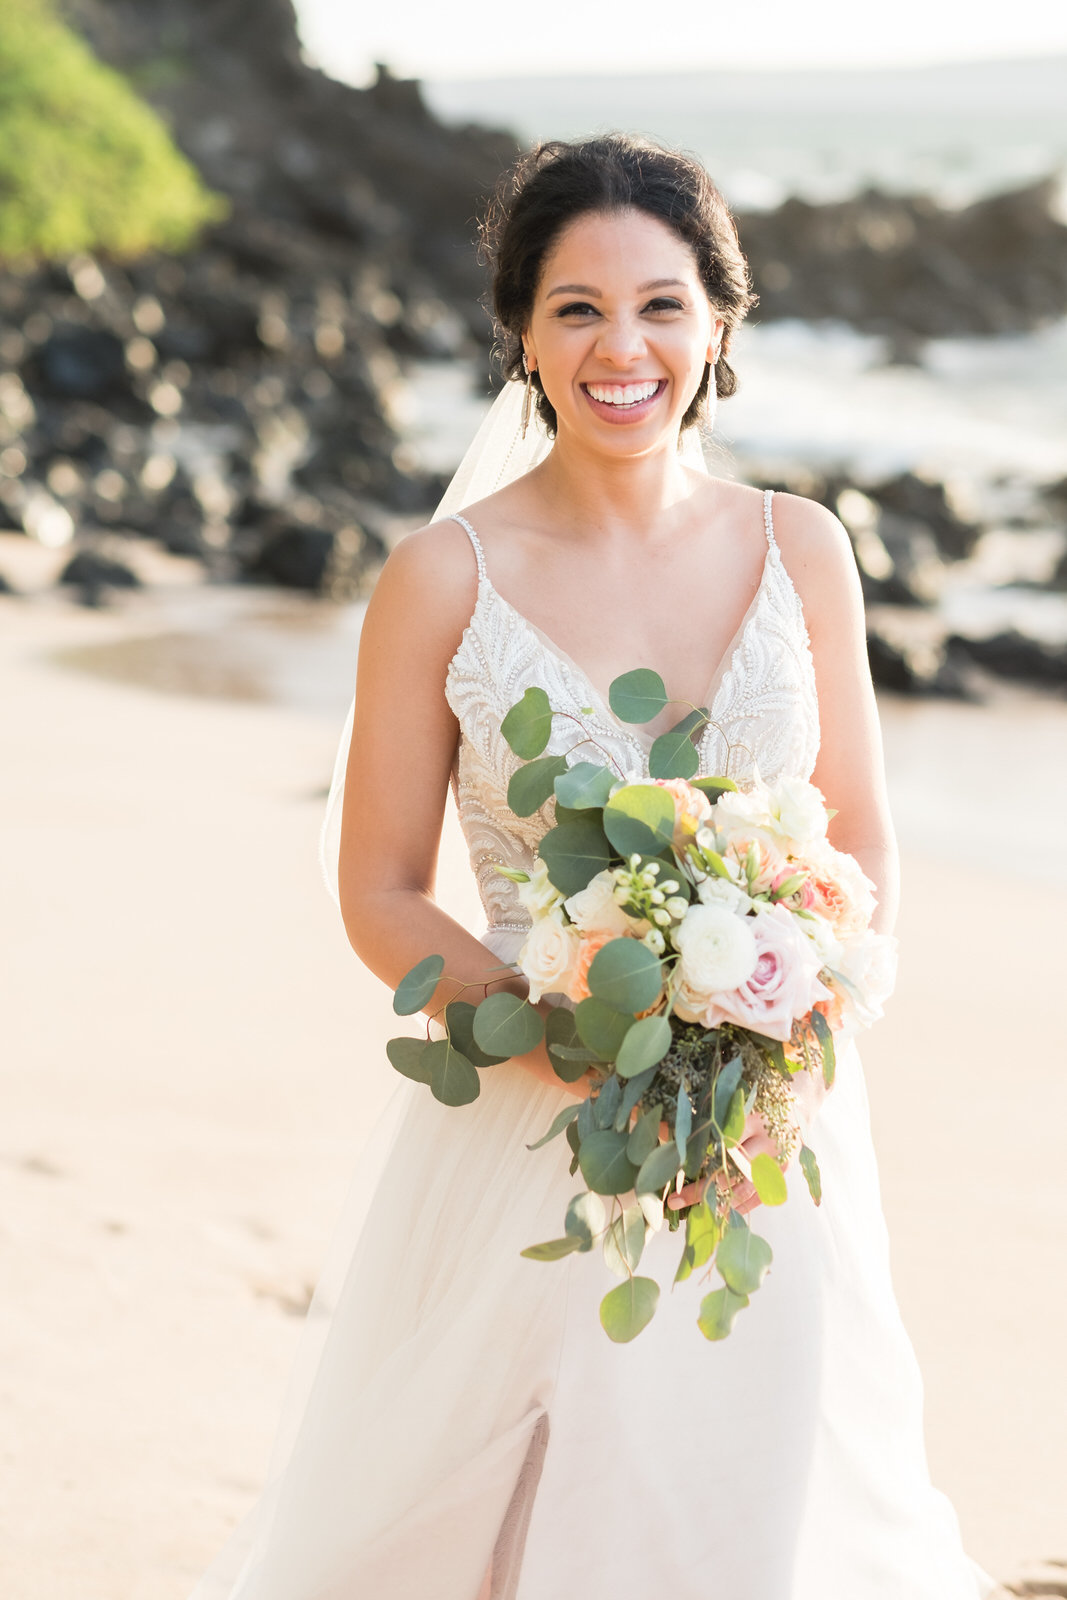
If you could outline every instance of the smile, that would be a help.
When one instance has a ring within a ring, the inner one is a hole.
[[[662,378],[657,380],[649,379],[625,384],[613,383],[584,383],[580,386],[590,406],[602,420],[616,424],[642,421],[654,407],[668,386],[668,379]]]

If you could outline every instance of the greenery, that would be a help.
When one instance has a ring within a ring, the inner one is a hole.
[[[227,201],[206,189],[194,167],[179,153],[162,121],[119,74],[97,60],[84,42],[58,19],[49,0],[4,0],[0,45],[0,260],[30,261],[59,257],[82,251],[102,251],[117,256],[133,256],[152,249],[179,250],[192,243],[201,227],[226,215]]]

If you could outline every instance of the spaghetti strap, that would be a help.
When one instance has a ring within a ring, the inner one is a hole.
[[[448,519],[457,521],[466,531],[470,539],[477,562],[478,577],[480,582],[487,579],[487,572],[484,554],[479,538],[471,524],[460,513],[450,513]]]
[[[765,530],[769,548],[776,551],[778,548],[774,532],[772,512],[772,500],[774,491],[768,488],[763,491],[763,505]]]

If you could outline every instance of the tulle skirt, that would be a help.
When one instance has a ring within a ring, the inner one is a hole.
[[[263,1495],[195,1589],[191,1600],[476,1600],[490,1566],[494,1600],[641,1600],[656,1592],[690,1600],[977,1600],[995,1586],[964,1554],[954,1509],[929,1480],[923,1440],[921,1377],[894,1298],[861,1061],[849,1045],[811,1135],[824,1180],[818,1209],[794,1167],[787,1204],[749,1216],[775,1253],[771,1270],[725,1342],[708,1344],[695,1324],[703,1288],[695,1279],[671,1288],[682,1240],[665,1229],[650,1239],[640,1270],[662,1284],[657,1316],[631,1345],[612,1345],[598,1322],[598,1302],[615,1281],[596,1252],[546,1264],[521,1258],[522,1247],[560,1234],[567,1202],[583,1185],[568,1173],[570,1150],[563,1139],[529,1152],[569,1097],[509,1063],[483,1072],[481,1098],[468,1108],[443,1108],[423,1086],[401,1081],[364,1154],[309,1313]],[[523,935],[497,929],[483,939],[500,960],[513,961]]]

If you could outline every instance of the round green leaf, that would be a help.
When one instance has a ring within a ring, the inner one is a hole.
[[[394,1012],[399,1015],[410,1015],[421,1011],[432,997],[444,970],[444,957],[436,954],[422,959],[404,975],[395,992],[393,1002]]]
[[[576,1025],[574,1009],[563,1006],[556,1006],[549,1011],[545,1020],[545,1038],[550,1061],[557,1076],[562,1082],[571,1083],[578,1081],[585,1073],[592,1059],[599,1059],[596,1053],[580,1041]]]
[[[715,1264],[726,1285],[737,1295],[746,1296],[758,1289],[772,1261],[773,1252],[767,1241],[752,1233],[748,1225],[727,1229],[717,1251]]]
[[[601,1195],[618,1195],[628,1193],[633,1187],[637,1170],[627,1156],[627,1136],[610,1129],[593,1131],[582,1142],[579,1154],[580,1170],[590,1190]]]
[[[386,1045],[386,1055],[396,1071],[416,1082],[429,1084],[431,1080],[430,1061],[426,1059],[426,1053],[430,1040],[407,1037],[400,1037],[388,1041]]]
[[[625,937],[614,938],[597,951],[588,969],[588,983],[591,995],[618,1012],[632,1014],[652,1006],[662,991],[662,970],[659,958],[642,941]],[[643,1070],[649,1065],[650,1061],[640,1061],[627,1075]]]
[[[601,1302],[600,1319],[605,1331],[614,1342],[629,1342],[648,1324],[655,1312],[660,1292],[658,1283],[652,1278],[634,1277],[612,1289]]]
[[[725,1339],[732,1330],[732,1325],[737,1312],[749,1304],[748,1296],[734,1293],[728,1287],[712,1291],[702,1300],[698,1322],[701,1331],[707,1339],[714,1341]]]
[[[609,705],[614,715],[622,722],[637,724],[647,723],[662,711],[668,702],[665,686],[660,675],[650,669],[635,669],[615,678],[609,686]]]
[[[645,1218],[640,1206],[636,1204],[625,1209],[621,1216],[615,1218],[605,1233],[603,1251],[605,1262],[611,1272],[621,1278],[627,1278],[639,1265],[645,1242],[646,1228]]]
[[[555,780],[568,769],[564,756],[544,756],[527,762],[516,769],[509,782],[507,794],[507,803],[512,812],[519,817],[529,817],[539,810],[553,796]]]
[[[619,1012],[593,996],[578,1003],[574,1014],[580,1040],[595,1052],[601,1061],[613,1061],[617,1056],[627,1032],[634,1024],[632,1016]]]
[[[681,1165],[678,1147],[672,1139],[654,1149],[642,1163],[637,1176],[635,1187],[638,1192],[658,1193],[674,1179]]]
[[[587,1191],[573,1198],[568,1205],[565,1222],[565,1232],[580,1239],[582,1251],[591,1249],[596,1239],[604,1230],[606,1223],[606,1211],[600,1195]]]
[[[686,1222],[686,1241],[682,1259],[674,1282],[684,1281],[694,1270],[698,1270],[710,1260],[722,1231],[722,1227],[705,1198],[690,1209]]]
[[[734,781],[722,776],[702,776],[691,780],[694,787],[701,789],[713,804],[724,792],[737,792],[737,785]]]
[[[578,1114],[579,1104],[575,1102],[558,1113],[548,1130],[542,1137],[533,1143],[527,1145],[527,1149],[534,1150],[541,1148],[563,1131],[574,1121]]]
[[[554,791],[558,802],[569,809],[600,808],[606,803],[612,788],[617,781],[617,775],[610,769],[594,762],[581,761],[576,763],[555,780]]]
[[[509,1058],[502,1055],[490,1055],[480,1049],[474,1038],[474,1023],[477,1007],[468,1001],[457,1000],[449,1003],[445,1009],[445,1021],[454,1047],[463,1053],[477,1068],[499,1064]]]
[[[657,1064],[667,1053],[671,1046],[672,1034],[669,1020],[664,1016],[652,1016],[638,1019],[627,1032],[616,1060],[616,1071],[620,1078],[629,1079]]]
[[[675,804],[670,792],[654,783],[624,785],[612,794],[603,811],[603,830],[614,849],[626,859],[634,853],[655,855],[672,841],[675,823]]]
[[[552,712],[548,697],[543,689],[532,686],[527,688],[522,697],[508,712],[501,723],[501,733],[515,754],[525,761],[541,755],[551,734]]]
[[[656,738],[649,753],[649,774],[655,778],[690,778],[697,772],[699,764],[699,752],[691,736],[703,728],[708,720],[707,708],[701,708],[690,713],[665,733]]]
[[[433,1095],[441,1103],[453,1107],[471,1103],[480,1094],[480,1080],[476,1069],[464,1055],[453,1047],[448,1039],[429,1041],[424,1056],[429,1061],[431,1073],[430,1084]]]
[[[735,1145],[743,1139],[746,1120],[744,1087],[739,1086],[734,1092],[727,1115],[722,1127],[723,1143],[727,1146]]]
[[[502,991],[488,997],[476,1007],[473,1028],[476,1043],[488,1055],[505,1058],[524,1054],[534,1048],[544,1036],[544,1024],[539,1013],[529,1002],[507,991]]]
[[[781,1205],[787,1199],[787,1186],[785,1177],[777,1161],[768,1152],[762,1152],[753,1157],[751,1164],[752,1182],[762,1203],[771,1206]]]
[[[630,1160],[639,1168],[648,1156],[657,1148],[659,1141],[659,1126],[662,1115],[662,1106],[656,1105],[642,1115],[628,1136],[627,1153]]]
[[[574,1235],[527,1247],[521,1251],[520,1255],[529,1259],[539,1261],[555,1261],[582,1249],[582,1241]]]
[[[538,854],[545,863],[550,881],[565,896],[576,894],[611,863],[612,851],[597,814],[589,813],[559,823],[544,835],[538,847]]]

